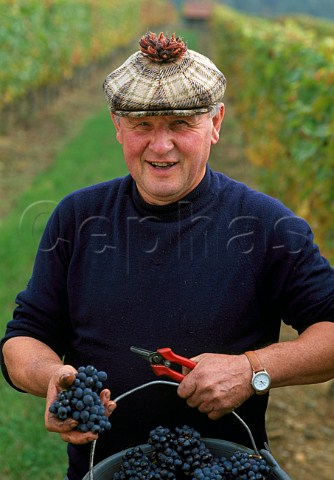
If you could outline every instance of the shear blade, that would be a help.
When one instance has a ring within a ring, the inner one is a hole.
[[[150,351],[142,348],[131,346],[130,349],[133,353],[135,353],[139,355],[145,359],[149,361],[151,361],[152,354],[153,356],[155,352]]]

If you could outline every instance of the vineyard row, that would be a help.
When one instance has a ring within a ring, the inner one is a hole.
[[[75,2],[60,0],[14,0],[3,0],[0,4],[1,27],[0,32],[0,68],[0,111],[25,100],[27,96],[34,96],[35,92],[58,85],[61,80],[70,81],[78,70],[97,62],[107,57],[118,48],[126,46],[131,40],[136,39],[147,29],[173,21],[173,10],[168,0],[157,0],[153,2],[146,0],[79,0]]]
[[[311,223],[316,234],[316,240],[328,258],[334,260],[334,80],[334,25],[327,23],[323,23],[306,19],[290,19],[275,21],[245,16],[225,7],[216,7],[212,20],[213,38],[217,57],[216,61],[227,76],[227,97],[233,101],[246,143],[246,155],[256,167],[258,185],[269,194],[279,198]]]

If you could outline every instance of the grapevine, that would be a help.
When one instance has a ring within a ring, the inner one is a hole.
[[[23,0],[3,0],[0,4],[1,27],[0,32],[1,49],[0,56],[1,63],[0,76],[0,111],[19,101],[23,102],[29,96],[43,88],[54,86],[65,80],[73,79],[78,70],[91,64],[104,61],[119,48],[126,47],[132,39],[147,29],[147,25],[153,27],[173,20],[173,8],[163,0],[152,2],[148,0],[99,0],[87,0],[83,2],[65,2],[61,0],[50,0],[46,1],[34,0],[27,1]]]
[[[227,93],[233,101],[245,142],[245,152],[255,169],[256,183],[260,189],[284,202],[291,209],[310,223],[315,233],[315,241],[320,245],[323,255],[334,260],[334,228],[332,220],[334,213],[334,174],[333,163],[334,141],[333,133],[334,103],[334,25],[314,19],[286,18],[279,21],[246,16],[219,5],[212,18],[212,29],[217,58],[215,60],[227,77],[229,87]]]

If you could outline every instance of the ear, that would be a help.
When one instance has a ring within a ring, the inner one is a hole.
[[[222,122],[224,117],[225,111],[225,107],[223,103],[222,103],[218,112],[212,119],[212,129],[211,144],[213,145],[217,143],[219,139],[219,134]]]
[[[110,111],[111,118],[116,130],[116,138],[120,144],[122,144],[122,140],[121,131],[120,121],[119,116],[117,119],[116,116],[111,112]]]

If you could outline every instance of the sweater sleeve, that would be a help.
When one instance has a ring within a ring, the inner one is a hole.
[[[318,247],[314,242],[312,230],[304,219],[294,216],[282,216],[275,224],[273,231],[274,233],[268,245],[270,262],[267,266],[265,274],[266,276],[264,284],[269,285],[271,290],[272,308],[278,309],[282,319],[285,323],[290,325],[300,333],[312,324],[322,321],[334,321],[334,270],[326,259],[321,254]]]
[[[334,271],[327,259],[323,257],[314,241],[313,233],[308,223],[302,218],[298,216],[278,200],[263,193],[255,191],[242,184],[229,182],[228,198],[229,202],[224,211],[229,213],[228,222],[231,239],[228,244],[230,255],[234,255],[235,262],[239,261],[241,255],[247,258],[249,267],[253,272],[256,285],[258,302],[261,306],[261,313],[267,325],[282,321],[291,326],[300,333],[312,324],[323,321],[334,321]]]
[[[1,352],[3,344],[10,338],[20,336],[26,336],[34,338],[46,344],[62,358],[66,353],[72,333],[69,318],[69,308],[66,283],[72,241],[70,231],[61,226],[61,218],[65,217],[67,225],[73,225],[73,221],[69,221],[70,211],[60,204],[51,215],[40,242],[36,256],[32,275],[26,289],[18,294],[16,298],[16,306],[12,320],[8,323],[5,335],[1,341]],[[10,383],[3,357],[1,353],[1,367],[5,378]]]

